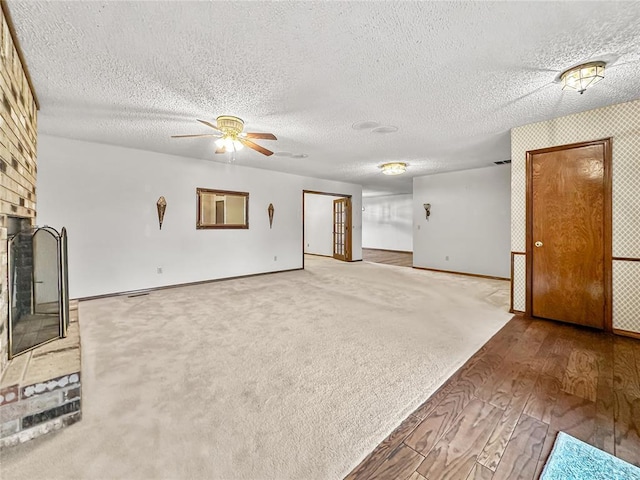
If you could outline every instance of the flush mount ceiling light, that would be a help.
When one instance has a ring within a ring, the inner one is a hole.
[[[598,61],[600,62],[592,62],[576,66],[567,70],[560,75],[560,79],[562,82],[562,88],[576,90],[582,95],[586,89],[592,86],[604,78],[605,66],[605,62]]]
[[[402,162],[389,162],[391,163],[386,163],[380,166],[383,174],[388,175],[400,175],[406,171],[407,164]]]

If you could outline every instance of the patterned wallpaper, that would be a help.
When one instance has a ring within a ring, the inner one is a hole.
[[[514,285],[513,292],[513,302],[512,307],[515,312],[525,312],[526,292],[526,255],[522,254],[514,254],[513,259],[513,281]]]
[[[526,151],[549,147],[612,137],[613,171],[613,257],[640,258],[640,161],[640,100],[624,103],[514,128],[511,133],[512,149],[512,192],[511,249],[516,252],[524,252],[526,235]],[[613,282],[614,307],[613,326],[618,329],[640,332],[640,282],[627,272],[640,273],[640,264],[633,266],[622,267],[614,265]],[[525,275],[514,275],[514,309],[518,310],[515,305],[515,292],[524,289]],[[616,260],[615,264],[623,263]]]
[[[613,301],[613,308],[614,328],[618,328],[630,331],[640,332],[640,302],[639,298],[640,292],[640,262],[622,261],[613,261],[613,288],[614,292]]]

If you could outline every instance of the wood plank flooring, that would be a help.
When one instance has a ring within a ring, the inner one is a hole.
[[[362,251],[364,261],[393,265],[397,266],[412,267],[413,265],[413,256],[412,252],[405,252],[386,250],[363,248]]]
[[[458,480],[538,479],[558,433],[563,431],[640,467],[640,340],[616,336],[557,322],[527,319],[517,315],[471,358],[352,471],[345,480]]]

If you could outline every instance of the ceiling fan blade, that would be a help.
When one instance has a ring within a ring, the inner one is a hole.
[[[226,153],[226,148],[224,147],[218,147],[215,151],[216,154],[222,154]]]
[[[215,134],[195,134],[191,135],[172,135],[171,138],[180,138],[199,137],[219,137],[219,135]]]
[[[244,138],[262,139],[273,140],[277,140],[276,136],[270,133],[245,133]]]
[[[218,127],[211,123],[203,120],[197,119],[197,121],[214,129],[218,131],[221,131]]]
[[[273,152],[265,148],[260,146],[249,140],[243,138],[239,138],[240,142],[244,144],[246,146],[263,154],[267,156],[269,156],[273,154]]]

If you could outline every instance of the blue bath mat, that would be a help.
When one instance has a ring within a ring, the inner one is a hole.
[[[559,432],[552,451],[542,474],[539,480],[640,480],[640,469],[622,460],[562,432]]]

